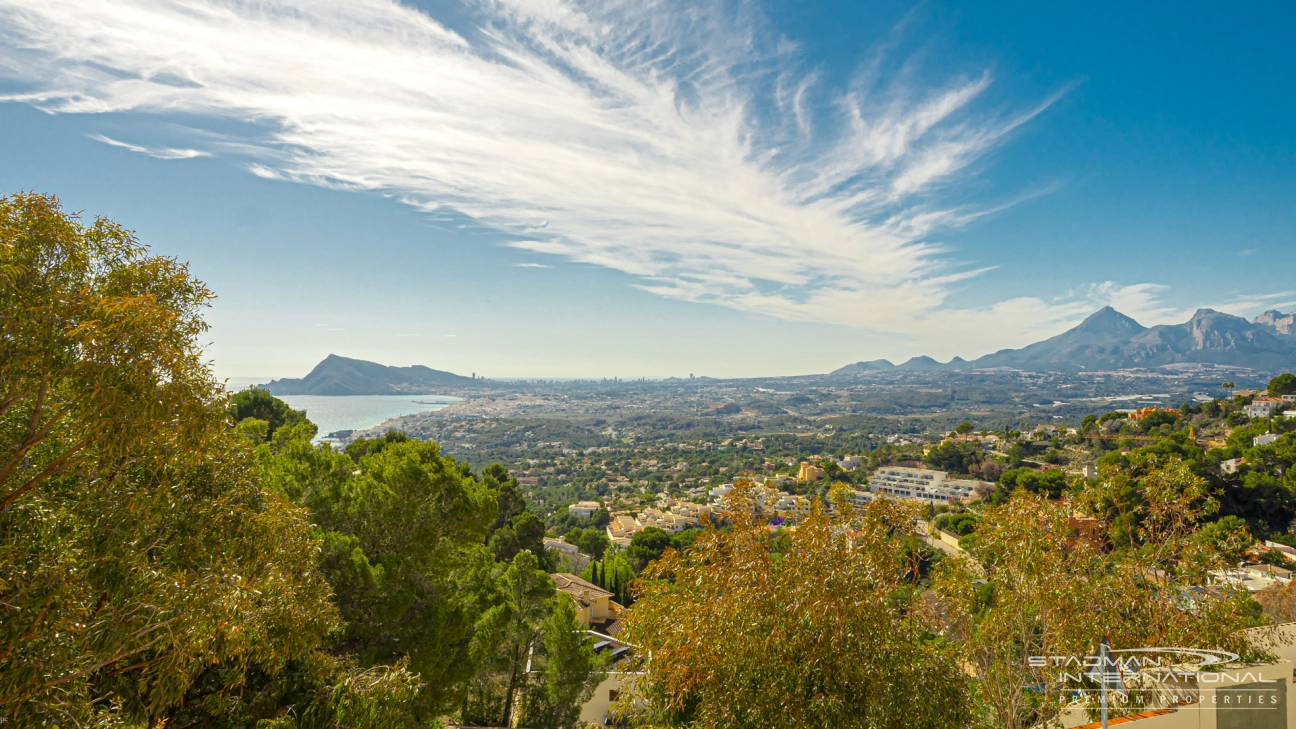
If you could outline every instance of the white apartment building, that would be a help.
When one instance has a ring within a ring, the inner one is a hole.
[[[657,503],[656,507],[647,507],[632,516],[628,514],[621,514],[613,517],[606,528],[606,533],[613,544],[624,547],[629,546],[635,533],[650,527],[655,527],[672,534],[678,533],[690,528],[701,527],[703,518],[709,518],[713,508],[708,504],[697,504],[676,498],[664,498]]]
[[[1249,418],[1270,418],[1277,406],[1286,404],[1284,400],[1273,398],[1258,398],[1247,406],[1246,412]]]
[[[898,467],[880,468],[869,481],[869,490],[875,493],[881,493],[897,498],[908,498],[936,502],[946,502],[970,498],[974,494],[977,486],[987,483],[975,480],[949,479],[947,472],[920,468]]]
[[[568,506],[568,509],[570,514],[582,519],[586,519],[590,518],[602,508],[602,504],[594,501],[582,501]]]

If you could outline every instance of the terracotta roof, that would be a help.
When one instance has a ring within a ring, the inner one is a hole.
[[[551,575],[555,582],[557,589],[570,595],[582,606],[587,606],[599,598],[612,597],[612,593],[569,573],[556,573]]]

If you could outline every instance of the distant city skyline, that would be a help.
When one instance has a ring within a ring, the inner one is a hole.
[[[1056,335],[1107,304],[1147,325],[1183,322],[1200,306],[1244,316],[1296,308],[1296,176],[1291,69],[1283,35],[1296,14],[1292,7],[1182,7],[1160,14],[1111,2],[1077,9],[1009,3],[899,3],[609,4],[530,0],[490,3],[76,0],[0,1],[0,185],[59,194],[68,208],[115,218],[155,251],[185,260],[216,291],[207,348],[218,375],[237,383],[301,376],[328,354],[495,377],[726,377],[821,373],[858,360],[981,355]]]

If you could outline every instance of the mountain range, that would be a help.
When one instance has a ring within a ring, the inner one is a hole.
[[[1268,311],[1251,321],[1209,309],[1199,309],[1186,323],[1146,327],[1109,306],[1091,315],[1077,326],[1059,335],[1020,349],[1006,349],[969,361],[956,357],[948,363],[941,363],[929,357],[915,357],[900,365],[884,360],[861,361],[835,370],[830,374],[837,376],[889,370],[914,371],[976,369],[1003,367],[1032,371],[1066,372],[1158,367],[1167,365],[1192,363],[1240,366],[1260,370],[1296,369],[1296,312]]]
[[[488,381],[463,376],[418,365],[407,367],[392,367],[366,361],[347,358],[331,354],[323,360],[304,378],[274,380],[263,386],[273,395],[324,395],[329,396],[354,395],[441,394],[448,388],[485,387]]]

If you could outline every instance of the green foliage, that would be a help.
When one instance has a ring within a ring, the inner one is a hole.
[[[1235,515],[1226,515],[1215,521],[1204,525],[1196,535],[1203,545],[1217,553],[1229,564],[1233,564],[1241,560],[1244,552],[1251,547],[1254,542],[1245,521]]]
[[[595,560],[601,560],[611,543],[605,530],[595,527],[583,528],[576,528],[566,534],[566,540],[570,543],[576,545],[580,552],[591,557]]]
[[[749,518],[743,486],[729,495],[737,502],[730,529],[706,529],[687,552],[670,551],[647,568],[636,604],[627,611],[622,636],[640,648],[633,667],[650,669],[638,675],[634,701],[624,701],[620,709],[643,725],[665,727],[768,727],[774,729],[810,727],[961,727],[968,724],[967,679],[950,647],[928,639],[914,579],[920,570],[916,550],[907,553],[898,543],[909,535],[920,507],[882,499],[855,517],[849,540],[821,509],[785,535],[792,548],[775,554],[766,525]]]
[[[470,647],[490,594],[491,559],[482,542],[497,510],[493,493],[461,470],[455,460],[441,456],[437,444],[406,440],[389,440],[359,458],[360,474],[338,477],[340,468],[322,470],[325,478],[302,487],[302,499],[310,508],[324,536],[323,571],[333,586],[346,625],[341,644],[365,663],[407,660],[409,667],[425,681],[418,698],[423,712],[434,715],[456,704],[464,682],[477,670]],[[346,469],[347,456],[329,453],[324,445],[314,452],[322,459],[340,460]]]
[[[973,423],[964,421],[954,428],[954,432],[964,435],[971,433],[974,429]]]
[[[299,665],[316,665],[308,674],[320,689],[347,670],[321,658],[316,649],[339,621],[326,583],[315,569],[320,542],[310,534],[308,513],[261,483],[244,439],[229,428],[224,394],[203,365],[197,339],[206,327],[199,314],[211,294],[173,259],[152,256],[123,228],[101,218],[89,225],[61,211],[55,198],[31,194],[0,198],[0,547],[0,717],[9,727],[251,723],[281,711],[285,676],[302,675]],[[263,695],[244,693],[246,686],[280,687]]]
[[[979,447],[971,443],[946,442],[932,448],[924,458],[928,465],[934,468],[958,474],[968,474],[978,464],[983,460],[983,454]]]
[[[306,422],[306,411],[293,410],[285,403],[272,395],[266,390],[259,388],[251,388],[237,393],[230,398],[228,408],[230,415],[235,423],[241,423],[250,417],[268,423],[268,436],[284,425],[292,425]]]
[[[484,485],[495,493],[497,504],[496,516],[490,528],[491,534],[513,522],[514,518],[526,511],[526,502],[519,488],[517,479],[511,476],[505,467],[497,463],[483,469],[482,478]],[[511,555],[504,561],[512,561]]]
[[[1284,373],[1270,380],[1267,388],[1270,395],[1274,396],[1289,395],[1296,394],[1296,376],[1291,373]]]
[[[634,534],[626,551],[627,556],[635,567],[637,572],[641,570],[649,563],[661,557],[665,550],[671,546],[671,536],[659,528],[655,527],[648,527]]]
[[[522,551],[528,551],[537,556],[548,570],[550,567],[543,543],[545,528],[544,523],[540,518],[529,512],[524,512],[513,517],[511,523],[496,530],[490,537],[489,546],[496,561],[511,562],[516,554]]]
[[[500,576],[496,601],[483,617],[483,639],[476,642],[482,652],[482,667],[473,680],[461,707],[461,722],[492,726],[513,726],[565,728],[577,726],[580,706],[587,699],[601,678],[601,664],[593,652],[592,641],[577,622],[574,604],[568,595],[556,593],[554,582],[533,554],[520,551]]]
[[[592,696],[603,674],[605,663],[593,650],[594,638],[584,631],[577,619],[574,602],[563,595],[554,601],[552,610],[542,625],[543,648],[533,666],[533,672],[541,675],[538,685],[529,685],[522,702],[521,725],[530,729],[563,729],[580,726],[580,709]]]
[[[345,452],[354,462],[358,463],[364,455],[379,453],[389,445],[406,442],[410,440],[407,434],[401,431],[391,430],[384,433],[383,437],[370,439],[360,438],[348,444],[345,448]]]
[[[1004,504],[1014,491],[1019,488],[1053,498],[1061,496],[1068,486],[1066,474],[1060,469],[1047,469],[1040,471],[1028,468],[1009,469],[1002,473],[991,498],[992,503]]]
[[[968,512],[941,514],[932,522],[937,528],[961,537],[971,534],[975,530],[978,518],[975,514]]]

